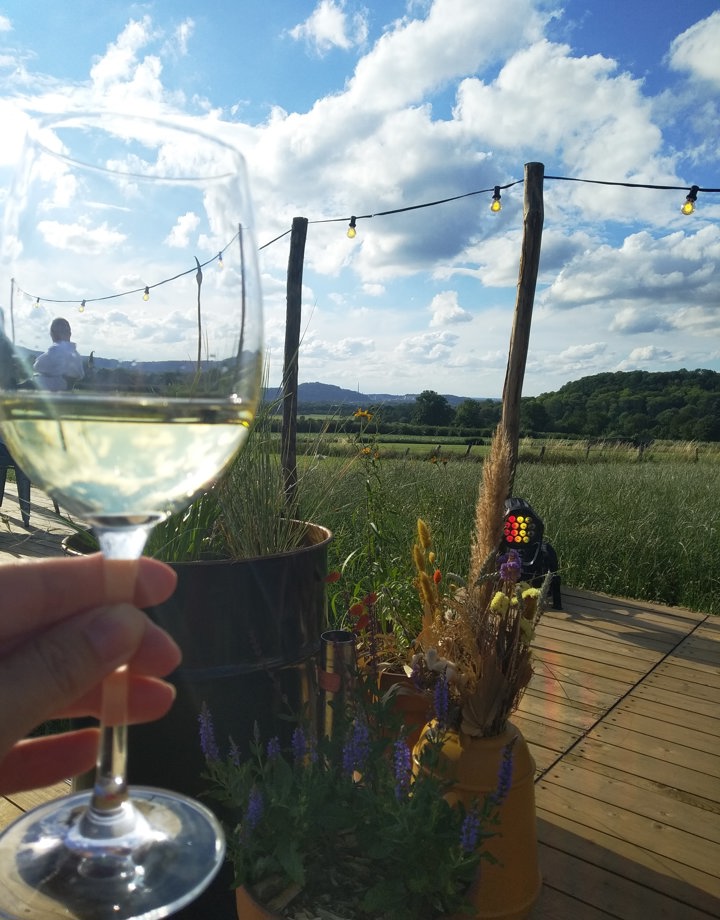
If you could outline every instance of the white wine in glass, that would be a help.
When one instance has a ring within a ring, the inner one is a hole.
[[[32,123],[5,207],[1,250],[2,289],[9,292],[0,339],[0,434],[18,465],[67,512],[91,525],[101,545],[110,601],[131,599],[137,562],[152,527],[211,487],[245,442],[261,390],[262,318],[259,274],[244,160],[234,146],[184,123],[102,112],[45,117]],[[154,920],[174,913],[197,896],[216,874],[224,857],[224,840],[218,821],[208,809],[187,797],[153,788],[126,786],[126,673],[121,669],[105,682],[94,789],[49,802],[20,818],[0,835],[0,917],[22,920]]]

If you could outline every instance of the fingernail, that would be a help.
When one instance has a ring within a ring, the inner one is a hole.
[[[100,609],[85,627],[85,635],[98,657],[109,663],[121,663],[134,651],[137,640],[137,618],[142,615],[132,605],[124,604]]]

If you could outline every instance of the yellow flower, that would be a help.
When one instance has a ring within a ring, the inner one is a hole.
[[[355,411],[354,416],[356,418],[363,418],[369,421],[373,418],[373,414],[366,410],[359,408]]]
[[[416,569],[419,573],[425,571],[425,559],[422,548],[417,542],[413,547],[413,561]]]
[[[510,600],[503,592],[499,591],[495,593],[495,594],[490,603],[490,608],[492,612],[504,615],[508,612],[510,605]]]

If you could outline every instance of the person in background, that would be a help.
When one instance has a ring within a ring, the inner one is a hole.
[[[40,388],[54,392],[70,389],[74,381],[84,377],[83,361],[71,339],[71,328],[69,322],[60,316],[52,321],[50,328],[50,334],[53,343],[45,353],[38,356],[33,365],[35,379]]]
[[[98,553],[86,557],[0,563],[0,795],[49,785],[89,770],[95,762],[99,729],[89,728],[28,738],[33,729],[49,719],[99,715],[102,680],[121,665],[129,665],[129,717],[131,722],[151,721],[165,715],[175,698],[174,686],[161,679],[179,665],[180,651],[170,636],[148,618],[140,608],[156,605],[171,595],[177,580],[171,567],[146,557],[140,560],[134,588],[129,590],[126,603],[108,605],[102,557]]]

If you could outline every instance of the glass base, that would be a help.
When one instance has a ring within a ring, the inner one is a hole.
[[[72,795],[42,805],[15,821],[0,836],[0,919],[11,920],[160,920],[191,902],[207,887],[222,865],[225,852],[224,834],[218,821],[208,809],[186,796],[146,787],[131,787],[126,822],[121,822],[109,840],[84,836],[82,817],[90,803],[89,791]]]

